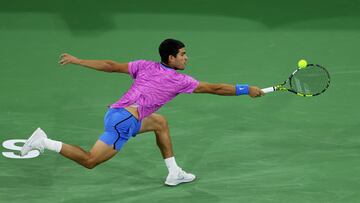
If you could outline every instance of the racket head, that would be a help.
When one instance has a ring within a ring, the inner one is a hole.
[[[328,71],[322,66],[317,64],[309,64],[304,68],[299,68],[294,71],[290,76],[287,81],[285,81],[288,87],[284,87],[284,85],[281,87],[300,96],[308,97],[315,96],[319,95],[326,91],[330,85],[330,75]]]

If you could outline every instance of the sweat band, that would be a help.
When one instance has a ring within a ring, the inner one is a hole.
[[[238,96],[246,94],[246,95],[249,94],[249,85],[247,84],[236,84],[235,89],[236,87],[236,95]]]

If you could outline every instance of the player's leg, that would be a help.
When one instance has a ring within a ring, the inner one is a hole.
[[[87,168],[93,168],[97,165],[101,163],[106,161],[115,155],[122,147],[132,136],[132,132],[140,128],[140,122],[129,112],[123,108],[115,109],[110,108],[106,114],[104,119],[105,131],[99,138],[91,150],[87,152],[79,147],[66,144],[64,144],[60,152],[64,156],[71,159]]]
[[[164,116],[154,113],[147,117],[142,120],[141,127],[139,133],[154,132],[156,136],[156,141],[159,148],[164,159],[166,165],[168,169],[169,173],[166,179],[165,184],[171,186],[175,186],[181,183],[191,182],[196,178],[194,174],[187,173],[180,168],[176,163],[174,155],[170,136],[170,132],[168,124]]]
[[[149,132],[153,131],[155,133],[156,137],[156,141],[159,148],[164,159],[169,158],[174,156],[172,145],[169,128],[168,124],[165,118],[165,117],[162,116],[154,113],[149,116],[143,119],[142,122],[141,128],[139,133]]]
[[[59,153],[65,157],[74,161],[85,167],[90,169],[114,156],[128,140],[132,136],[128,134],[130,128],[139,125],[139,121],[123,108],[119,109],[109,109],[105,116],[104,122],[105,128],[105,132],[100,137],[91,150],[88,152],[77,146],[67,144],[54,140],[48,139],[46,133],[39,128],[35,131],[22,147],[21,154],[26,155],[30,150],[36,149],[42,152],[46,149]]]
[[[21,155],[26,155],[30,151],[35,149],[43,152],[45,149],[59,153],[65,157],[70,159],[89,169],[93,168],[97,165],[109,159],[115,155],[117,151],[110,146],[99,140],[95,144],[92,149],[88,152],[82,149],[81,147],[67,144],[54,140],[49,139],[46,134],[42,129],[38,128],[34,132],[31,136],[25,143],[21,150]]]
[[[91,169],[100,164],[108,160],[114,156],[117,152],[117,150],[113,149],[113,147],[106,144],[100,140],[97,140],[92,149],[88,152],[84,150],[80,147],[63,143],[60,153],[62,155],[67,158],[72,160],[85,167],[89,169]]]

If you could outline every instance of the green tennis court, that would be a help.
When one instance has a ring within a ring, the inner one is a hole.
[[[250,0],[242,1],[231,0],[215,1],[198,0],[168,1],[124,0],[118,1],[72,0],[54,1],[36,0],[32,1],[15,0],[2,2],[0,9],[0,143],[16,139],[25,139],[39,126],[52,138],[89,149],[103,131],[103,117],[108,105],[114,102],[130,87],[132,80],[128,75],[103,73],[74,66],[60,67],[57,63],[60,54],[66,52],[85,59],[109,59],[121,62],[126,62],[138,59],[159,60],[157,49],[160,42],[167,38],[179,39],[185,43],[190,63],[184,72],[199,80],[217,83],[247,83],[265,88],[286,79],[301,58],[325,66],[331,74],[330,88],[318,97],[304,98],[286,93],[276,92],[254,100],[247,96],[235,97],[223,97],[203,94],[181,95],[158,111],[167,118],[170,126],[177,161],[184,169],[197,175],[197,181],[172,188],[163,185],[167,172],[152,133],[140,135],[126,144],[120,153],[110,161],[92,170],[88,170],[52,152],[48,151],[36,158],[26,159],[7,158],[4,154],[17,151],[0,145],[0,202],[162,202],[358,202],[360,198],[360,169],[359,104],[360,73],[358,60],[360,51],[360,0],[349,0],[321,2],[307,0],[295,2]]]

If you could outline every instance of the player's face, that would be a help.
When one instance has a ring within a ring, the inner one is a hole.
[[[185,48],[181,48],[176,56],[176,58],[174,58],[174,65],[177,69],[182,70],[184,70],[186,66],[188,59],[188,57],[187,57]]]

